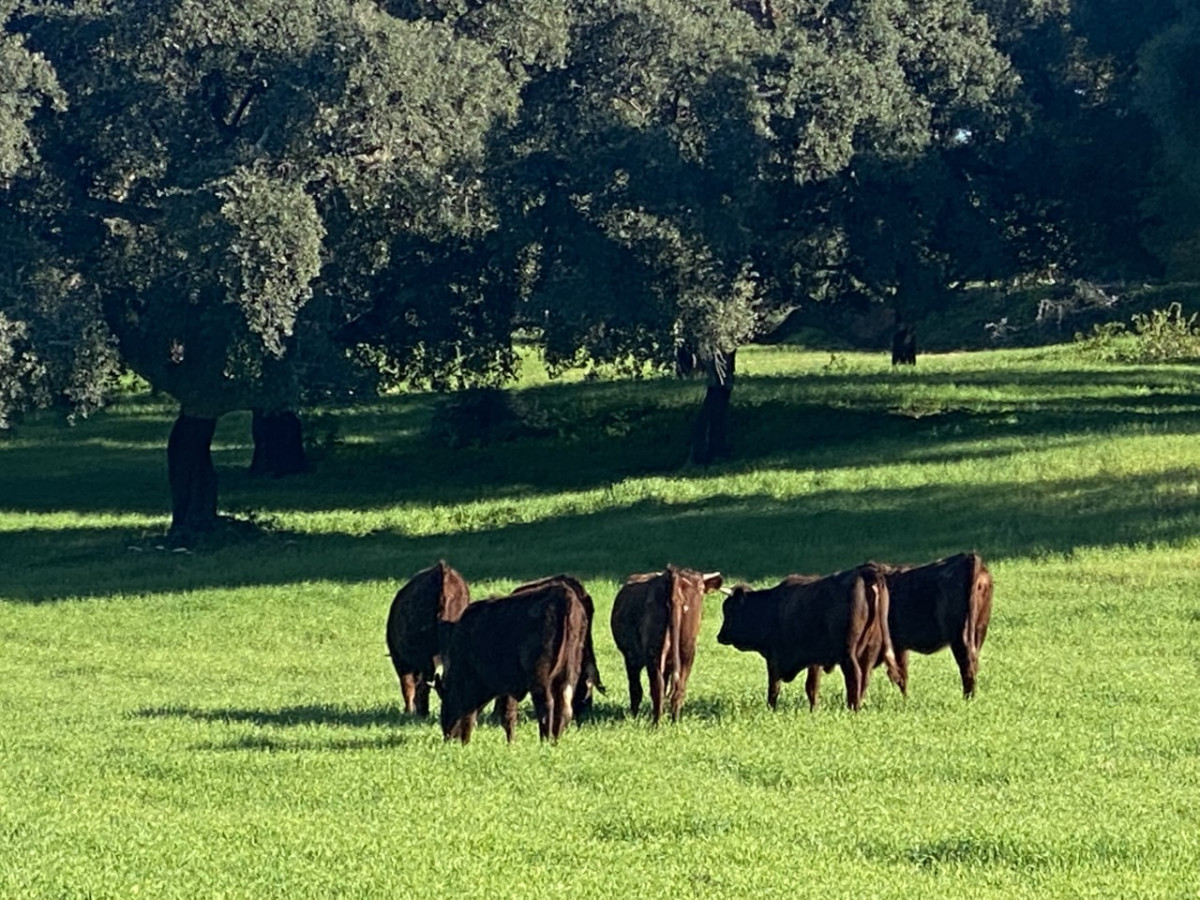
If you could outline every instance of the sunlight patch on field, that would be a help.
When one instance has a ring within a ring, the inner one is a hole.
[[[131,513],[114,513],[102,514],[68,511],[49,513],[38,513],[0,508],[0,532],[49,532],[81,528],[101,530],[116,529],[162,529],[169,523],[169,518],[161,515],[154,516]]]

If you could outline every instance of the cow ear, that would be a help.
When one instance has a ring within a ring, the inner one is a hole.
[[[703,574],[704,591],[707,592],[715,591],[721,588],[723,584],[723,580],[720,572]]]

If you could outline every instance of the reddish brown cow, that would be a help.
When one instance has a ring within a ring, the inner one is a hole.
[[[427,716],[429,712],[429,693],[443,648],[445,624],[457,620],[469,602],[469,589],[461,575],[442,560],[435,565],[419,572],[397,592],[390,607],[386,628],[386,640],[391,658],[399,679],[406,712]]]
[[[974,696],[979,660],[979,654],[988,630],[993,596],[993,580],[982,558],[974,552],[962,553],[920,566],[888,566],[885,571],[892,600],[889,622],[897,657],[901,690],[906,693],[908,656],[910,649],[928,655],[949,645],[959,667],[964,697]]]
[[[616,645],[624,657],[629,684],[631,713],[636,716],[643,696],[640,680],[641,669],[647,669],[652,703],[652,722],[657,725],[661,717],[665,689],[670,691],[671,718],[677,721],[686,692],[687,683],[693,664],[705,593],[721,588],[722,580],[719,573],[706,574],[669,565],[664,572],[632,575],[616,595],[611,616],[611,625]]]
[[[504,597],[470,603],[458,621],[450,625],[439,688],[442,697],[441,724],[446,741],[456,737],[465,744],[469,741],[479,709],[495,697],[513,697],[513,715],[504,717],[506,739],[514,739],[515,701],[531,693],[542,739],[558,740],[572,716],[572,697],[581,676],[588,619],[586,610],[576,591],[563,582],[552,582]]]
[[[882,568],[868,564],[824,577],[791,576],[773,588],[755,591],[744,585],[738,585],[724,603],[722,626],[717,641],[741,650],[758,652],[766,659],[768,670],[768,705],[775,709],[782,681],[791,682],[803,668],[841,666],[846,684],[847,706],[856,711],[861,707],[872,667],[880,655],[889,663],[889,675],[898,679],[887,624],[889,596]],[[807,686],[810,709],[816,705],[815,683]]]
[[[898,674],[896,681],[902,693],[907,697],[908,657],[911,649],[923,654],[930,654],[949,646],[959,667],[964,697],[969,698],[974,695],[978,670],[979,654],[988,630],[993,594],[993,580],[982,558],[977,553],[961,553],[925,565],[917,566],[882,566],[887,581],[890,597],[888,623],[896,658]],[[809,682],[819,681],[819,672],[809,671]]]

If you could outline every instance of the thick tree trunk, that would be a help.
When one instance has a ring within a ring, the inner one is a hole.
[[[217,478],[211,455],[211,445],[217,422],[216,418],[194,417],[181,412],[170,433],[168,444],[168,474],[172,498],[172,521],[170,529],[170,536],[184,539],[213,529],[217,521]]]
[[[916,335],[913,326],[906,324],[899,324],[894,332],[892,346],[892,365],[915,365],[917,354]]]
[[[708,386],[703,405],[694,427],[692,445],[692,461],[698,464],[707,464],[716,459],[727,458],[730,454],[730,446],[727,427],[727,413],[733,387]]]
[[[309,471],[304,445],[301,420],[294,411],[286,411],[269,413],[257,408],[252,411],[252,434],[254,442],[254,451],[250,467],[250,474],[279,477]]]
[[[681,344],[676,349],[674,370],[677,377],[682,378],[688,378],[693,376],[699,368],[698,358],[694,350],[686,344]]]
[[[727,354],[718,353],[714,359],[703,359],[702,363],[708,374],[708,385],[704,402],[693,429],[691,458],[695,464],[705,465],[717,459],[726,458],[730,455],[730,444],[727,422],[733,383],[735,351]]]

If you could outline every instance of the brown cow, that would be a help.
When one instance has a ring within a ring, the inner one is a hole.
[[[399,679],[406,713],[427,716],[429,712],[429,694],[435,671],[440,662],[443,647],[445,623],[456,621],[469,602],[469,589],[461,575],[442,560],[435,565],[419,572],[397,592],[390,607],[386,628],[386,640],[391,658]]]
[[[908,657],[910,650],[929,655],[950,645],[960,671],[964,697],[969,698],[974,695],[980,651],[988,630],[993,594],[993,580],[982,558],[977,553],[962,553],[920,566],[882,566],[890,593],[889,628],[896,657],[897,683],[903,695],[907,697]],[[819,681],[819,672],[809,671],[809,681]]]
[[[616,645],[624,657],[629,684],[631,713],[636,716],[643,696],[640,680],[641,669],[647,669],[652,703],[652,721],[656,726],[661,718],[664,692],[669,688],[672,720],[677,721],[684,700],[688,678],[693,665],[705,593],[721,588],[722,580],[719,573],[706,574],[669,565],[664,572],[632,575],[616,595],[611,616],[611,625]]]
[[[889,663],[889,674],[898,679],[887,626],[888,592],[882,569],[871,563],[824,577],[790,576],[774,588],[756,591],[740,584],[724,602],[722,626],[717,641],[741,650],[758,652],[766,659],[768,670],[768,705],[775,709],[782,681],[792,681],[801,670],[811,666],[829,668],[841,666],[846,684],[847,706],[856,711],[861,707],[872,667],[880,655]],[[807,690],[811,710],[817,702],[811,679]]]
[[[906,693],[908,653],[911,649],[928,655],[949,645],[959,668],[965,698],[974,696],[980,652],[989,626],[993,593],[993,580],[982,558],[974,552],[957,554],[922,566],[889,566],[885,570],[892,601],[889,623],[896,652],[902,692]]]
[[[572,717],[572,698],[581,675],[588,620],[586,609],[577,592],[564,582],[552,581],[542,586],[470,604],[456,623],[451,624],[438,688],[442,697],[441,724],[446,741],[457,736],[465,745],[470,738],[479,709],[495,697],[512,697],[512,714],[504,719],[506,738],[512,742],[515,722],[515,702],[528,693],[532,694],[541,739],[557,740]]]
[[[564,574],[556,574],[520,585],[513,590],[514,594],[537,589],[556,582],[565,584],[576,592],[587,613],[587,627],[581,676],[573,694],[573,715],[578,719],[586,718],[593,706],[595,692],[605,693],[606,689],[602,683],[594,650],[592,626],[594,617],[594,603],[593,599],[579,580],[572,576]],[[504,715],[515,715],[515,706],[505,711]],[[501,711],[498,703],[497,712]]]

